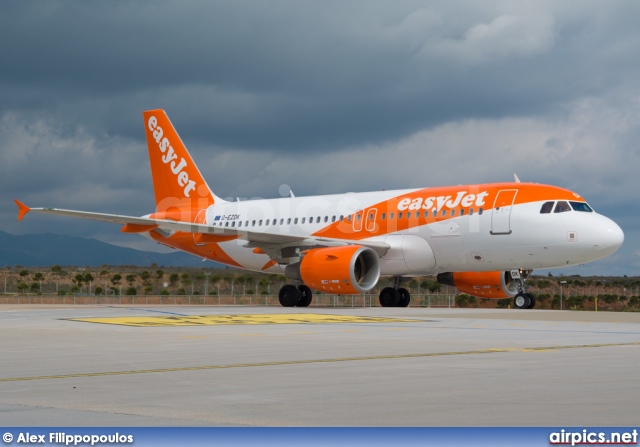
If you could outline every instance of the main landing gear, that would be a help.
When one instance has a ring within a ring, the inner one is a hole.
[[[400,287],[403,278],[399,276],[394,276],[394,287],[385,287],[380,293],[379,300],[382,307],[408,307],[410,303],[410,294],[408,290]]]
[[[279,292],[279,302],[284,307],[308,307],[312,301],[312,292],[310,288],[304,285],[294,286],[296,285],[284,285]]]
[[[532,294],[526,292],[525,283],[526,278],[530,272],[522,272],[519,270],[512,270],[511,275],[513,279],[519,280],[518,292],[514,298],[514,307],[518,309],[533,309],[536,303],[535,296]]]

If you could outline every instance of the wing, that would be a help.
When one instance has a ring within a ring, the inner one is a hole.
[[[347,239],[307,237],[269,232],[259,232],[242,230],[238,229],[162,219],[90,212],[52,208],[30,208],[19,201],[15,200],[19,210],[17,219],[21,221],[28,212],[57,215],[85,219],[124,225],[120,231],[128,233],[141,233],[154,230],[166,237],[177,231],[191,233],[195,233],[195,242],[221,242],[234,239],[245,240],[244,247],[260,249],[272,259],[281,263],[288,263],[290,258],[298,258],[301,251],[322,247],[357,245],[372,248],[381,258],[387,252],[390,246],[384,242],[363,240],[353,241]]]

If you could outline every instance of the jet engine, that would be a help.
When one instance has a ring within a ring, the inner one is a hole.
[[[518,293],[518,281],[513,279],[510,272],[506,271],[497,271],[493,272],[452,272],[437,274],[437,281],[441,284],[453,286],[457,288],[460,292],[478,297],[495,299],[513,297]]]
[[[367,247],[352,245],[346,246],[311,249],[305,253],[301,261],[287,266],[284,273],[288,278],[301,281],[310,288],[327,292],[339,294],[350,294],[361,293],[371,290],[376,284],[380,275],[380,267],[378,257],[375,251]]]

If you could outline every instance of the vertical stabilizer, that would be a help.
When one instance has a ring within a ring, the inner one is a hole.
[[[217,202],[223,202],[209,188],[164,110],[158,109],[143,112],[153,182],[156,201],[156,212],[162,213],[179,211],[183,213],[188,210],[189,215],[183,215],[179,220],[193,221],[192,214],[204,209]]]

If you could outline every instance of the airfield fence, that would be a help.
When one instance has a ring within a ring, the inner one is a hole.
[[[8,295],[0,296],[0,304],[38,304],[61,305],[132,305],[136,306],[153,305],[230,306],[269,306],[280,307],[278,296],[273,294],[256,296],[246,295],[152,295],[145,296],[133,295],[112,296],[97,295]],[[314,294],[310,307],[342,307],[380,307],[377,294],[347,295]],[[456,294],[413,294],[411,298],[410,307],[456,307]]]

